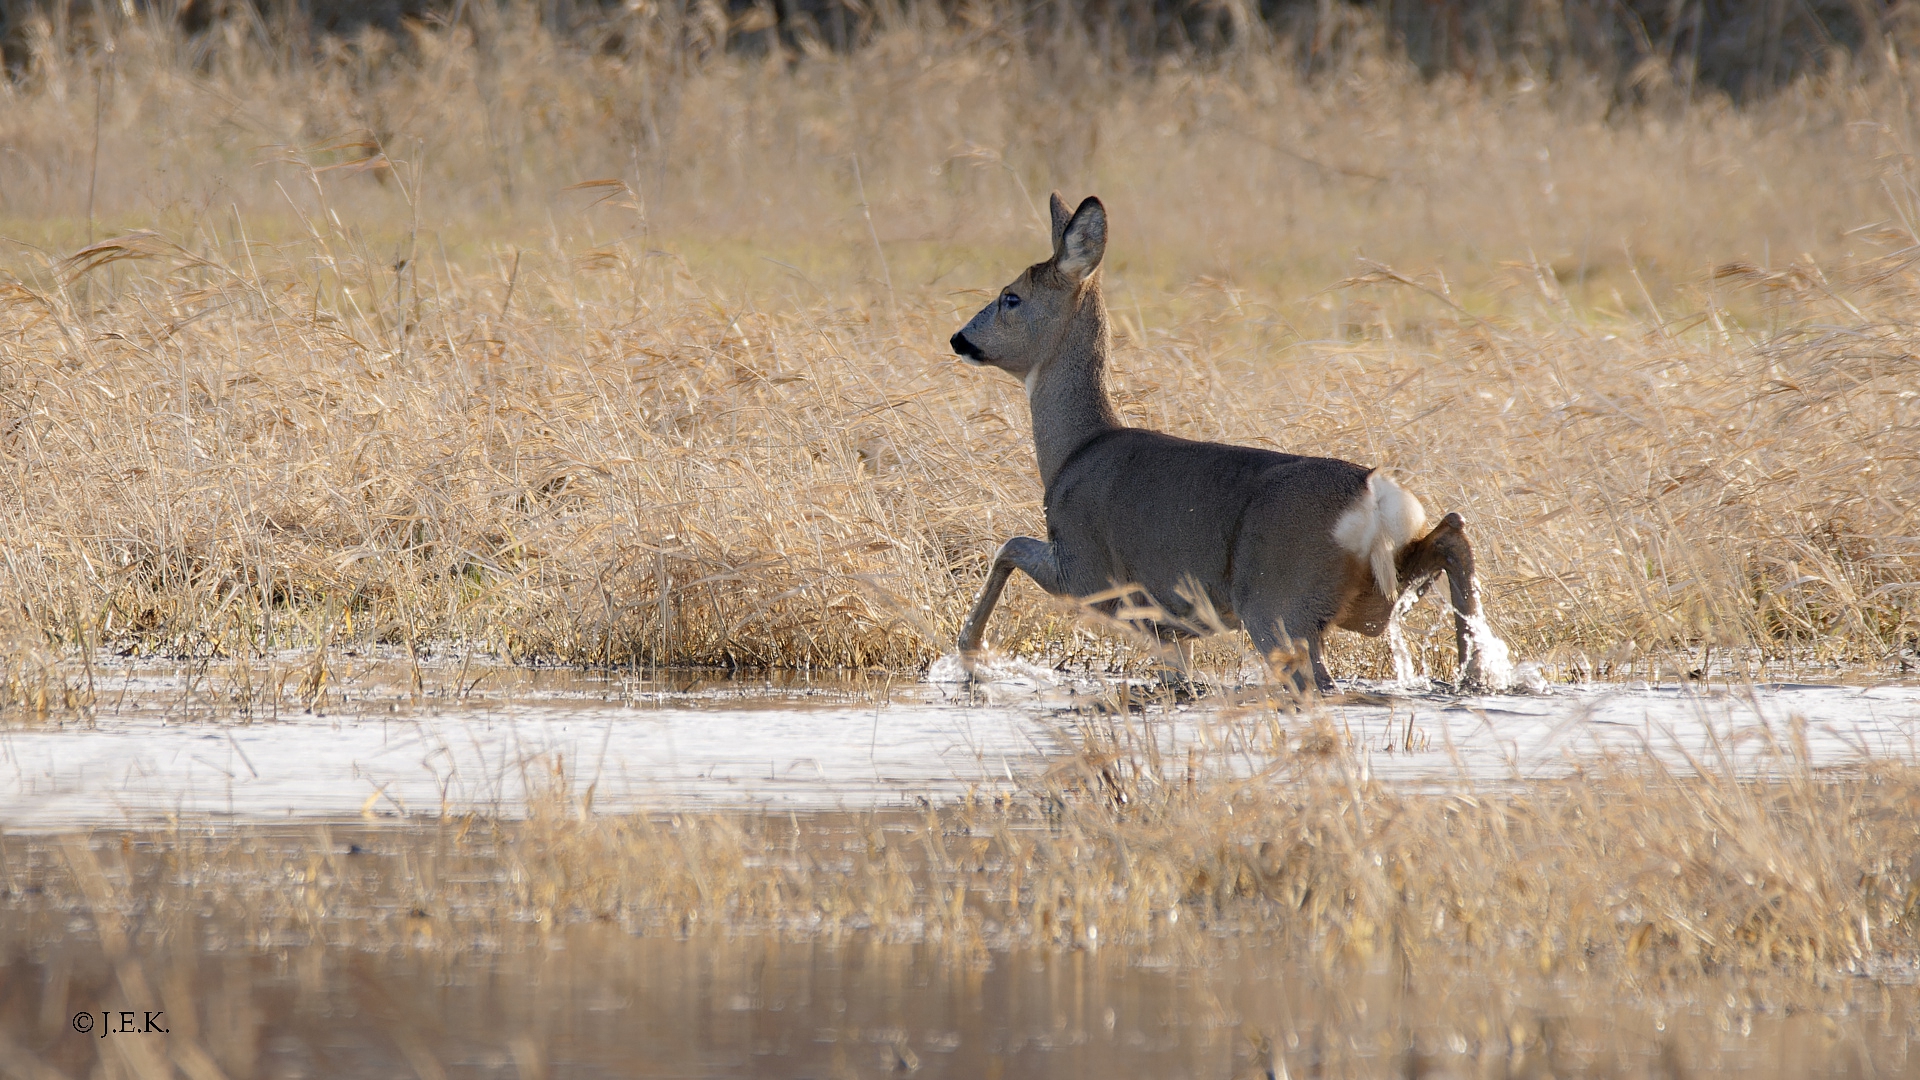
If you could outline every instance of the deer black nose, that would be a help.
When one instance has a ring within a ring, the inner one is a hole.
[[[963,357],[974,360],[985,360],[984,354],[968,339],[964,336],[964,332],[958,332],[951,336],[950,343],[951,347],[955,353]]]

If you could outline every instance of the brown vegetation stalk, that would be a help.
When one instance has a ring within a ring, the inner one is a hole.
[[[1036,202],[1051,185],[1108,199],[1122,415],[1179,432],[1394,465],[1431,507],[1463,511],[1480,539],[1492,620],[1523,656],[1587,675],[1654,658],[1679,671],[1721,646],[1749,659],[1910,665],[1920,621],[1920,371],[1911,312],[1919,296],[1904,75],[1811,78],[1745,109],[1709,96],[1622,113],[1583,86],[1428,81],[1376,52],[1311,81],[1257,51],[1139,76],[1065,70],[995,37],[901,26],[852,55],[598,54],[491,6],[488,23],[332,42],[321,55],[280,55],[241,34],[193,45],[156,23],[122,24],[95,103],[90,53],[49,40],[0,96],[0,477],[0,601],[10,625],[5,680],[13,699],[70,692],[80,674],[43,678],[49,654],[100,646],[219,657],[346,643],[474,649],[571,663],[914,666],[943,651],[996,543],[1042,526],[1018,387],[957,365],[943,345],[965,309],[1045,248]],[[1112,655],[1023,584],[999,627],[1006,645],[1064,663]],[[89,118],[102,123],[93,216],[110,239],[85,245]],[[1384,650],[1346,640],[1342,672],[1383,671]]]

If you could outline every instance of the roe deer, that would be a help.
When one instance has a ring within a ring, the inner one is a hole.
[[[1107,240],[1107,214],[1098,198],[1088,198],[1072,213],[1056,191],[1051,198],[1053,256],[1025,271],[950,339],[953,350],[970,363],[998,368],[1024,381],[1031,413],[1049,539],[1013,538],[1003,545],[958,638],[962,656],[978,653],[987,621],[1012,570],[1019,568],[1050,594],[1084,598],[1121,586],[1138,586],[1169,617],[1154,624],[1163,637],[1187,637],[1218,627],[1245,626],[1260,654],[1277,667],[1303,643],[1318,690],[1334,688],[1322,658],[1322,637],[1330,625],[1376,637],[1387,629],[1405,592],[1410,604],[1443,572],[1449,581],[1463,685],[1503,680],[1485,655],[1498,640],[1483,632],[1472,554],[1460,514],[1449,513],[1421,537],[1426,514],[1418,500],[1383,472],[1345,461],[1186,439],[1122,424],[1108,397],[1105,374],[1112,340],[1099,272]]]

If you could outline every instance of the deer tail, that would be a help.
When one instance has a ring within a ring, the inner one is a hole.
[[[1413,540],[1425,524],[1425,511],[1418,499],[1382,471],[1377,469],[1369,474],[1358,501],[1339,518],[1334,529],[1334,539],[1342,549],[1367,562],[1371,569],[1376,585],[1388,600],[1397,599],[1399,592],[1396,558],[1400,550]]]

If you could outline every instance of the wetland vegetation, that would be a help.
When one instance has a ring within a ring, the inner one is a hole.
[[[1000,540],[1039,527],[1039,489],[1018,385],[960,365],[946,340],[1011,272],[1046,253],[1046,191],[1104,198],[1121,414],[1172,432],[1394,465],[1436,512],[1459,509],[1473,526],[1490,620],[1541,685],[1733,686],[1811,676],[1899,682],[1920,662],[1920,188],[1899,22],[1753,79],[1692,79],[1679,52],[1616,70],[1518,48],[1455,64],[1362,4],[1321,38],[1228,4],[1219,42],[1136,49],[1083,18],[1038,34],[1012,6],[875,5],[856,40],[791,32],[786,10],[502,3],[423,6],[410,21],[325,34],[249,5],[19,7],[0,98],[0,744],[11,768],[31,739],[179,724],[246,757],[234,729],[344,723],[358,664],[387,665],[396,716],[466,708],[498,664],[579,666],[637,681],[673,672],[863,671],[862,707],[942,658]],[[1442,729],[1359,735],[1326,705],[1259,690],[1243,637],[1210,639],[1195,666],[1220,692],[1190,751],[1170,759],[1146,729],[1189,722],[1171,700],[1138,701],[1153,651],[1016,581],[995,621],[995,645],[1036,671],[1099,684],[1051,713],[1055,738],[1002,784],[903,805],[596,808],[581,758],[532,749],[497,765],[526,780],[521,800],[283,821],[193,813],[0,834],[0,1073],[35,1077],[780,1075],[1621,1076],[1911,1072],[1920,923],[1920,792],[1909,713],[1881,717],[1889,741],[1839,765],[1809,752],[1805,724],[1759,722],[1688,758],[1607,748],[1554,773],[1389,781],[1371,763],[1386,752],[1452,753]],[[1409,621],[1415,662],[1443,688],[1454,663],[1445,613],[1426,604]],[[185,708],[128,710],[125,686],[152,664],[176,665]],[[79,1035],[75,1012],[165,1010],[166,1035]],[[1394,670],[1385,644],[1337,635],[1333,670],[1378,681]],[[1497,730],[1488,700],[1447,701]]]

